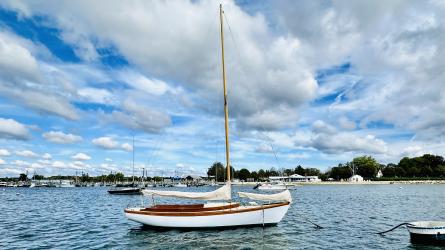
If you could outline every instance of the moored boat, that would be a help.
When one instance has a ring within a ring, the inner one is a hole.
[[[154,196],[170,197],[211,201],[225,201],[222,203],[217,203],[174,205],[154,205],[150,207],[138,207],[128,208],[124,210],[125,216],[129,219],[150,226],[156,227],[179,228],[217,228],[268,225],[274,225],[280,222],[287,212],[292,201],[291,194],[288,190],[275,194],[258,194],[254,193],[238,192],[240,197],[256,200],[269,203],[259,204],[252,202],[247,205],[243,205],[232,201],[229,140],[228,111],[228,104],[224,58],[223,14],[222,6],[221,4],[219,12],[220,18],[222,68],[224,99],[225,131],[226,175],[227,181],[225,185],[211,192],[187,192],[155,190],[142,190],[143,194],[150,197],[154,200]]]
[[[417,222],[411,222],[406,225],[410,234],[410,239],[412,243],[417,244],[424,244],[441,245],[445,246],[445,221],[419,221]]]

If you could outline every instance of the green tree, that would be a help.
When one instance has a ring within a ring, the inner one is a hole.
[[[250,178],[253,178],[255,182],[256,181],[258,180],[258,176],[259,176],[257,172],[256,171],[252,171],[250,174]]]
[[[25,173],[21,173],[18,180],[21,181],[27,181],[27,175]]]
[[[352,163],[353,165],[356,169],[356,173],[360,175],[365,178],[373,178],[375,177],[377,173],[379,168],[379,164],[373,157],[369,156],[360,156],[362,157],[357,157],[353,159]]]
[[[340,164],[336,167],[334,167],[331,169],[329,177],[334,179],[337,180],[346,179],[350,177],[351,177],[352,173],[351,169],[346,165]]]
[[[299,165],[295,168],[294,173],[296,174],[304,176],[305,174],[305,169],[300,165]]]
[[[246,181],[248,177],[249,179],[250,177],[250,171],[248,169],[242,168],[243,169],[239,170],[238,174],[238,178],[241,180]]]
[[[208,169],[207,174],[209,177],[211,176],[215,177],[216,175],[218,183],[219,182],[223,182],[225,179],[225,168],[221,162],[216,162]]]
[[[261,179],[267,178],[269,176],[266,176],[266,172],[262,169],[261,168],[258,172],[258,178]]]
[[[124,175],[123,174],[119,172],[120,173],[116,173],[115,176],[116,181],[123,181],[124,179]]]
[[[315,168],[307,168],[307,170],[306,168],[304,172],[306,173],[303,175],[310,176],[319,176],[321,173],[319,169]]]

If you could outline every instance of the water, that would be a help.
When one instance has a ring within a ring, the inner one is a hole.
[[[141,196],[117,196],[109,195],[106,188],[10,188],[0,189],[0,249],[38,249],[45,248],[68,249],[100,249],[104,248],[119,249],[297,249],[403,249],[420,248],[410,244],[408,231],[402,227],[383,237],[376,234],[402,222],[421,220],[445,220],[445,185],[339,185],[321,186],[305,186],[292,191],[294,202],[282,222],[274,227],[260,228],[245,228],[225,230],[202,230],[196,231],[164,230],[160,231],[144,228],[140,224],[129,221],[124,217],[123,210],[129,204],[140,204]],[[325,227],[319,231],[303,220],[299,213]],[[234,187],[235,191],[250,191],[252,187]],[[209,191],[210,187],[201,187],[194,190]],[[428,246],[423,249],[433,249]]]

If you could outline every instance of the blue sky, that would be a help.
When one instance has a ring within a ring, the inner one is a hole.
[[[224,161],[224,135],[218,13],[219,2],[213,1],[45,1],[19,1],[0,2],[0,176],[15,176],[25,171],[48,175],[87,173],[95,175],[118,171],[131,174],[133,136],[136,170],[148,169],[150,175],[201,174],[215,161]],[[224,1],[223,5],[230,28],[225,23],[232,165],[237,169],[292,168],[298,165],[326,169],[361,155],[372,155],[382,163],[397,162],[402,157],[428,153],[444,155],[445,123],[445,76],[443,72],[445,65],[445,5],[440,2],[363,1],[359,2],[329,1],[284,1]]]

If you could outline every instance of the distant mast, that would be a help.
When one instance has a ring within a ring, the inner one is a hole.
[[[135,151],[134,146],[134,136],[133,134],[132,147],[132,184],[133,182],[132,186],[134,187],[134,176],[135,178],[134,173],[134,152],[135,154],[134,149]]]
[[[228,102],[227,98],[226,77],[225,67],[224,56],[224,44],[223,23],[223,13],[222,4],[220,4],[220,32],[221,36],[222,66],[223,83],[224,97],[224,102],[225,124],[225,133],[226,155],[226,171],[227,181],[230,182],[231,180],[230,159],[229,135],[228,116]]]

